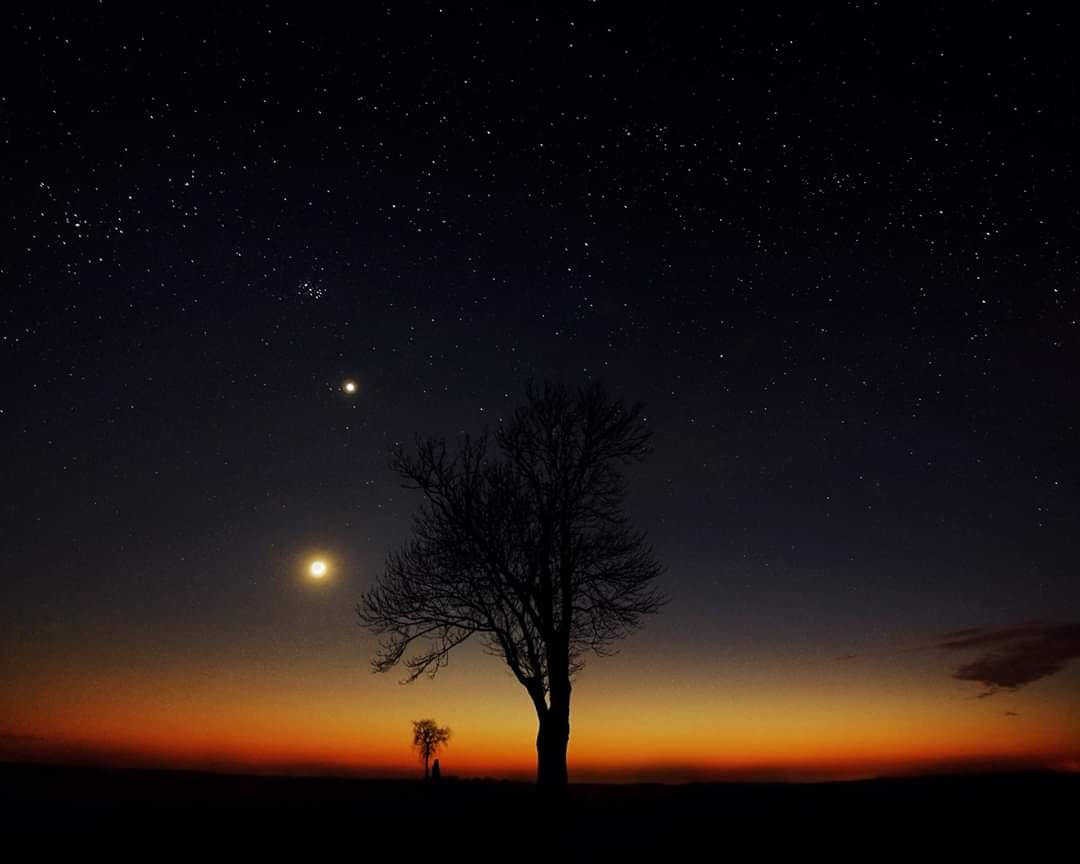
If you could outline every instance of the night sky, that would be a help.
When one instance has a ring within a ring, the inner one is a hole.
[[[1080,766],[1080,429],[1080,188],[1075,33],[1053,5],[985,3],[974,16],[958,7],[834,3],[830,12],[732,8],[664,15],[598,1],[571,9],[359,5],[352,13],[255,6],[206,12],[90,3],[68,13],[8,12],[1,49],[0,424],[0,758],[124,758],[159,764],[398,773],[415,771],[410,721],[428,715],[455,729],[443,770],[457,774],[531,775],[536,721],[529,698],[499,661],[465,645],[436,680],[404,686],[369,671],[375,638],[359,628],[353,606],[409,531],[416,500],[386,465],[393,443],[496,427],[521,400],[528,380],[602,384],[646,408],[656,452],[629,474],[629,511],[664,563],[670,604],[612,658],[592,660],[575,686],[570,778],[831,777],[973,765]],[[314,557],[330,565],[319,583],[304,574]]]

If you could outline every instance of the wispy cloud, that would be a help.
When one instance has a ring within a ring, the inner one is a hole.
[[[857,654],[846,654],[832,658],[836,661],[848,661],[853,660],[858,658],[860,656]]]
[[[946,633],[941,636],[941,639],[949,641],[967,638],[987,631],[982,628],[968,628]]]
[[[959,667],[953,674],[954,679],[977,682],[986,689],[978,696],[985,698],[1003,690],[1014,690],[1062,671],[1070,659],[1080,656],[1080,622],[1053,625],[1035,624],[1009,628],[971,628],[943,634],[938,643],[941,649],[951,652],[974,650],[985,652],[978,658]]]

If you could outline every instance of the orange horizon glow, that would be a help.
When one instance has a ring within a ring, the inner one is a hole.
[[[658,758],[640,762],[599,760],[571,755],[568,763],[572,782],[642,782],[777,781],[810,782],[909,776],[926,774],[1026,770],[1080,771],[1080,752],[1068,754],[1022,750],[1011,752],[970,750],[963,752],[952,750],[915,753],[887,753],[745,754],[738,758],[693,762]],[[266,774],[290,774],[364,777],[393,779],[415,777],[419,772],[418,762],[405,747],[397,746],[391,751],[345,751],[295,742],[283,747],[238,742],[97,740],[54,738],[14,733],[0,750],[0,760]],[[445,773],[464,778],[490,777],[513,780],[533,780],[536,768],[534,755],[478,749],[462,752],[447,751],[440,756],[450,766]],[[23,739],[13,746],[10,739]]]
[[[401,687],[393,675],[372,675],[366,663],[372,648],[345,627],[309,627],[302,637],[257,645],[247,637],[224,642],[207,621],[205,641],[184,631],[182,652],[149,629],[135,636],[87,639],[68,634],[9,652],[11,672],[0,695],[0,760],[84,762],[250,772],[415,777],[420,764],[410,747],[412,720],[431,716],[454,731],[441,763],[447,775],[531,780],[535,774],[536,719],[527,696],[498,660],[467,644],[436,678]],[[673,651],[661,656],[644,637],[628,643],[620,655],[591,662],[574,688],[569,767],[572,782],[673,782],[720,780],[828,780],[973,770],[1040,768],[1074,771],[1080,767],[1080,668],[1073,667],[1024,689],[980,700],[977,687],[951,678],[952,659],[931,653],[886,652],[851,663],[730,647],[719,661],[693,662]],[[339,613],[327,592],[310,592],[311,610],[331,609],[347,625],[349,610]]]
[[[1049,769],[1071,771],[1080,769],[1080,748],[1068,723],[1050,710],[1023,728],[1005,718],[973,728],[963,713],[986,706],[968,701],[953,706],[953,715],[930,713],[937,725],[929,727],[925,710],[911,705],[908,717],[894,715],[891,708],[842,721],[828,710],[806,710],[799,719],[773,705],[736,719],[697,715],[692,707],[668,706],[670,710],[611,729],[624,708],[583,695],[573,723],[569,756],[570,779],[580,782],[678,782],[720,780],[834,780],[973,770]],[[305,716],[303,695],[278,704],[171,704],[134,698],[122,703],[81,693],[77,712],[55,711],[52,722],[26,723],[0,728],[0,760],[71,762],[264,773],[290,773],[395,777],[416,776],[419,764],[409,745],[408,718],[422,714],[423,691],[415,687],[400,690],[403,705],[351,723],[348,709],[328,699],[324,711]],[[435,714],[454,729],[454,737],[442,756],[446,774],[531,780],[535,772],[535,722],[527,705],[517,705],[513,688],[506,686],[499,702],[482,707],[461,702]]]

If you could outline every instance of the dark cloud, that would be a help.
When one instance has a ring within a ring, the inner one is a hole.
[[[1018,712],[1011,711],[1007,711],[1003,713],[1005,714],[1003,715],[1011,717],[1015,717],[1019,716]]]
[[[938,643],[940,648],[950,651],[981,649],[989,652],[957,669],[952,676],[956,679],[981,683],[986,689],[979,698],[990,696],[1003,689],[1013,690],[1062,671],[1069,660],[1080,655],[1080,623],[1049,625],[1034,624],[1010,628],[971,628],[944,634]]]
[[[855,654],[846,654],[832,658],[836,661],[848,661],[852,660],[857,659],[859,655]]]
[[[941,636],[941,640],[950,640],[961,639],[984,632],[984,628],[969,628],[948,632]]]

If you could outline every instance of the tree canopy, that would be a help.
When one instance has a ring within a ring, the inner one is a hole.
[[[562,386],[528,387],[525,401],[493,435],[465,436],[453,452],[442,439],[419,438],[414,449],[395,448],[390,464],[407,486],[423,493],[410,540],[388,556],[384,573],[356,607],[361,622],[382,638],[373,665],[378,672],[403,664],[409,681],[439,672],[453,648],[476,634],[489,652],[501,657],[531,698],[539,718],[538,749],[540,782],[565,785],[571,682],[589,653],[604,654],[666,601],[654,583],[664,570],[642,532],[631,526],[624,510],[625,486],[621,468],[648,455],[650,434],[640,405],[628,407],[595,384],[572,393]]]
[[[452,730],[448,727],[439,727],[434,719],[425,719],[413,722],[413,746],[424,761],[425,773],[425,780],[429,775],[429,764],[431,757],[435,755],[441,747],[445,746],[450,738]]]

